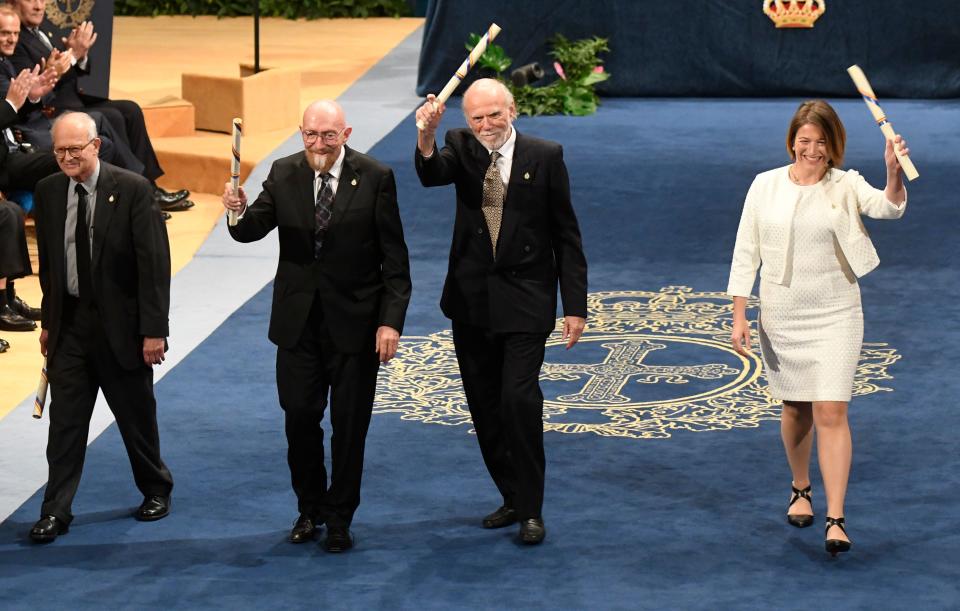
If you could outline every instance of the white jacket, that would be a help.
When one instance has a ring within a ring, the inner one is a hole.
[[[759,174],[754,180],[747,194],[736,238],[727,291],[730,296],[750,296],[759,266],[761,279],[784,285],[788,252],[793,252],[790,243],[795,208],[802,194],[788,178],[788,165]],[[905,212],[906,200],[898,206],[888,201],[883,191],[872,187],[854,170],[830,169],[816,186],[816,196],[829,220],[842,251],[841,265],[860,278],[879,265],[879,258],[860,217],[861,213],[873,218],[900,218]]]

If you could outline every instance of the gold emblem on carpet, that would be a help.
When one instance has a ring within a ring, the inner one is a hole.
[[[779,419],[780,405],[767,395],[759,353],[744,358],[732,349],[729,340],[732,321],[729,296],[719,292],[696,292],[685,286],[670,286],[657,291],[622,291],[591,293],[588,299],[589,318],[586,332],[575,349],[567,351],[558,329],[548,338],[541,382],[544,392],[544,428],[550,431],[636,438],[666,438],[678,430],[705,431],[755,427],[762,421]],[[471,419],[463,394],[450,331],[442,331],[426,337],[404,337],[397,358],[381,370],[375,412],[400,414],[403,419],[448,425],[470,425]],[[879,384],[891,378],[887,370],[901,355],[885,344],[865,342],[855,380],[854,396],[892,390]],[[747,307],[756,308],[759,302],[752,298]]]

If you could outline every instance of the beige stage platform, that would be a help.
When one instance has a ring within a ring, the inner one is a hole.
[[[239,64],[252,63],[252,22],[250,18],[180,17],[137,18],[117,17],[114,24],[111,85],[111,97],[136,100],[145,110],[151,137],[166,174],[160,181],[163,186],[191,188],[196,206],[191,211],[175,213],[168,223],[174,274],[191,259],[223,212],[218,193],[229,176],[230,135],[223,133],[193,131],[193,108],[181,98],[182,73],[239,76]],[[317,98],[337,98],[358,78],[423,23],[423,19],[382,19],[294,21],[268,18],[261,21],[261,64],[275,69],[296,71],[300,74],[299,107]],[[0,357],[0,419],[35,389],[42,360],[38,351],[39,330],[33,333],[0,332],[12,347]],[[244,161],[242,177],[297,129],[295,120],[288,127],[245,137],[242,149]],[[35,276],[17,281],[17,290],[29,304],[40,306],[40,290]]]

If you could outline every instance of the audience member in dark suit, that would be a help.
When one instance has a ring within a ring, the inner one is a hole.
[[[568,350],[579,340],[586,322],[587,269],[576,215],[571,202],[568,175],[559,144],[517,133],[511,125],[517,114],[511,93],[498,80],[480,79],[467,90],[462,102],[469,129],[447,130],[444,148],[437,150],[434,137],[445,107],[435,108],[432,94],[415,115],[426,128],[419,132],[414,164],[423,186],[456,185],[456,212],[448,271],[441,302],[443,313],[452,320],[453,337],[464,389],[484,461],[504,500],[501,507],[483,519],[483,527],[498,528],[520,521],[519,539],[530,544],[540,543],[546,534],[542,516],[545,463],[542,421],[543,398],[538,381],[547,337],[555,326],[558,279],[564,314],[563,334]]]
[[[7,95],[12,82],[16,79],[30,79],[32,74],[33,83],[24,99],[15,107],[16,113],[9,117],[4,116],[4,141],[14,163],[0,179],[0,189],[14,190],[21,189],[32,191],[37,180],[59,169],[52,155],[51,120],[41,111],[45,100],[49,101],[60,71],[70,69],[70,52],[47,63],[41,72],[39,64],[28,70],[17,71],[10,60],[19,39],[20,23],[18,15],[9,6],[1,5],[0,10],[0,97]],[[123,142],[118,139],[110,124],[98,113],[93,113],[102,142],[100,152],[101,159],[141,174],[144,167]],[[20,152],[44,153],[42,157],[28,157],[15,155]],[[51,171],[38,176],[38,173],[53,167]],[[29,150],[23,143],[30,144]]]
[[[99,143],[92,118],[82,113],[67,113],[56,119],[53,130],[55,153],[63,173],[41,180],[34,195],[42,292],[41,351],[47,357],[51,396],[47,458],[50,472],[39,519],[29,534],[34,541],[47,542],[66,532],[72,519],[71,505],[81,477],[90,419],[98,391],[102,390],[117,423],[132,466],[135,482],[144,498],[134,517],[145,522],[165,517],[169,513],[172,478],[160,455],[152,367],[163,362],[168,332],[170,257],[166,231],[149,182],[142,177],[98,160]]]
[[[84,94],[78,83],[78,75],[89,73],[91,68],[88,53],[97,38],[92,22],[83,22],[62,41],[65,51],[69,51],[75,64],[61,75],[50,97],[45,102],[48,112],[57,115],[68,110],[100,113],[111,124],[116,141],[126,144],[144,167],[142,173],[153,184],[155,196],[165,210],[181,210],[193,205],[181,203],[190,195],[188,191],[167,192],[157,186],[155,181],[163,174],[145,126],[142,110],[135,102],[124,100],[112,100]],[[51,59],[51,54],[58,53],[57,41],[52,40],[49,24],[45,24],[46,1],[42,0],[8,0],[19,16],[23,30],[16,47],[12,60],[16,69],[30,69]]]
[[[301,130],[305,150],[274,162],[259,197],[248,208],[245,193],[234,194],[228,182],[222,199],[226,208],[240,212],[239,224],[228,228],[232,237],[241,243],[259,240],[278,227],[280,258],[275,281],[269,339],[278,346],[276,369],[280,404],[284,411],[290,472],[300,514],[290,534],[290,542],[301,543],[312,539],[323,522],[328,528],[324,546],[328,552],[342,552],[353,546],[349,527],[359,503],[365,439],[371,418],[378,368],[395,356],[411,291],[408,254],[404,240],[392,170],[370,157],[344,146],[352,132],[339,105],[332,101],[316,101],[305,110]],[[328,488],[321,421],[329,401],[332,430],[332,472]]]
[[[40,310],[26,304],[16,294],[13,280],[33,274],[27,250],[23,211],[12,202],[0,201],[0,279],[0,331],[33,331],[36,327],[35,321],[40,319]],[[21,107],[38,77],[36,72],[28,71],[12,81],[5,94],[5,100],[0,102],[0,130],[2,134],[0,150],[0,190],[28,188],[32,190],[38,180],[59,171],[53,155],[23,155],[11,137],[10,127],[17,119],[17,109]],[[0,351],[6,350],[6,342],[1,342]],[[0,30],[0,44],[3,44],[3,34]]]
[[[36,327],[34,320],[39,320],[40,309],[28,307],[14,292],[13,283],[15,279],[28,276],[33,273],[28,251],[24,226],[24,213],[17,204],[0,199],[0,330],[16,332],[23,331],[33,331]],[[0,345],[0,352],[4,352],[9,344],[4,340]]]

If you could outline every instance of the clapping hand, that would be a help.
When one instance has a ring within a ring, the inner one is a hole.
[[[39,70],[39,66],[35,66],[32,70],[25,69],[20,72],[17,77],[11,80],[6,96],[6,100],[12,104],[17,111],[22,107],[38,78]]]
[[[63,44],[71,51],[78,61],[82,61],[87,55],[97,38],[97,33],[94,32],[94,24],[90,21],[84,21],[70,32],[69,36],[62,38]]]

